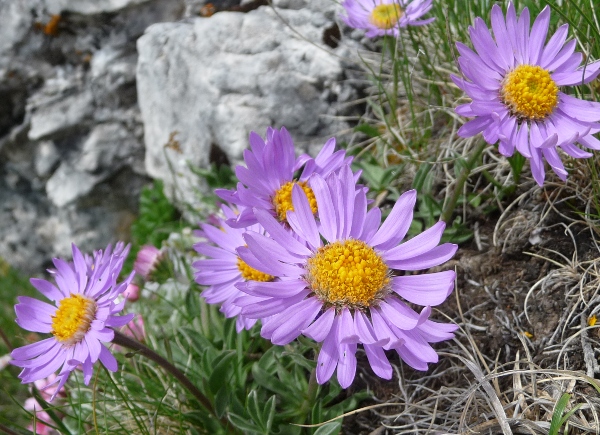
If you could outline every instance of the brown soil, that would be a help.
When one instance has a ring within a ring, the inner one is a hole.
[[[588,369],[585,363],[580,339],[570,339],[581,328],[582,320],[587,323],[588,302],[586,285],[591,279],[582,278],[583,269],[582,262],[589,262],[600,257],[588,225],[571,223],[579,217],[572,212],[572,205],[565,201],[549,212],[545,201],[550,193],[533,189],[537,194],[531,196],[520,206],[501,216],[490,216],[479,219],[475,238],[460,248],[455,258],[442,269],[453,268],[457,271],[457,286],[454,293],[439,309],[434,317],[444,320],[442,313],[461,325],[455,341],[434,345],[441,353],[439,364],[431,365],[428,373],[417,372],[402,364],[395,352],[387,355],[397,368],[393,381],[383,381],[373,374],[364,355],[359,355],[359,371],[354,388],[371,388],[375,400],[363,402],[364,407],[384,403],[391,405],[364,411],[345,418],[342,433],[351,434],[446,433],[465,433],[465,428],[478,428],[479,432],[489,434],[503,433],[495,422],[488,403],[481,402],[483,395],[474,391],[482,386],[457,358],[466,358],[480,365],[484,374],[529,368],[579,371],[584,375]],[[598,399],[598,393],[583,381],[567,385],[547,380],[538,387],[528,380],[530,375],[517,376],[507,375],[489,377],[507,414],[511,418],[521,379],[523,391],[533,397],[547,396],[555,400],[565,391]],[[523,429],[523,418],[543,419],[546,426],[551,416],[552,402],[543,413],[532,400],[527,401],[521,397],[521,406],[528,405],[534,411],[518,414],[519,420],[510,423],[513,433],[538,433],[533,429]],[[597,360],[600,350],[597,330],[590,330],[590,339]],[[581,428],[570,433],[589,433]],[[494,247],[494,232],[497,225],[496,236]]]

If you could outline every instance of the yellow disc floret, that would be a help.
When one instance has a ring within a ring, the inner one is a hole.
[[[315,196],[312,190],[305,181],[295,182],[297,181],[290,181],[281,186],[276,192],[272,201],[278,217],[281,222],[286,222],[287,212],[294,210],[292,199],[292,190],[294,185],[299,185],[304,191],[308,199],[311,210],[314,215],[317,211],[317,204]]]
[[[349,239],[344,241],[337,241],[320,248],[307,262],[307,280],[311,288],[321,300],[328,304],[339,306],[346,306],[356,309],[369,307],[386,295],[389,290],[390,281],[388,267],[374,249],[360,240]]]
[[[240,258],[238,256],[237,262],[237,266],[242,276],[245,280],[252,281],[269,282],[274,280],[274,277],[253,268],[246,263]]]
[[[382,4],[378,5],[372,10],[370,18],[371,23],[377,27],[381,29],[387,30],[395,27],[398,22],[403,15],[403,11],[399,5],[395,3],[390,4]]]
[[[558,87],[548,71],[539,66],[525,65],[520,65],[506,75],[503,81],[501,92],[501,97],[504,104],[509,107],[512,114],[521,120],[543,120],[551,114],[558,103]]]
[[[55,313],[52,317],[52,333],[56,339],[64,345],[69,346],[78,343],[83,339],[96,315],[97,305],[95,301],[80,294],[71,294],[70,296],[61,300]]]

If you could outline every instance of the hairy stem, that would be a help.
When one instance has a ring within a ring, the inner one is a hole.
[[[14,349],[9,339],[5,333],[1,328],[0,331],[0,337],[5,344],[7,348],[11,353],[13,349]]]
[[[136,340],[126,336],[115,329],[113,343],[133,350],[158,364],[173,376],[192,394],[205,409],[214,414],[213,408],[210,402],[206,397],[185,375],[185,374],[174,365],[157,353],[143,344]]]

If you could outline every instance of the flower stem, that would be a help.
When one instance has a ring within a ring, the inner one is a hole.
[[[115,329],[113,343],[131,349],[157,363],[178,380],[198,401],[205,409],[214,414],[213,408],[210,402],[206,397],[178,368],[163,357],[143,344],[136,340],[126,336]]]
[[[0,424],[0,430],[8,435],[20,435],[20,432],[16,432],[12,430],[6,426]]]
[[[5,344],[9,352],[12,352],[13,348],[9,339],[5,333],[1,328],[0,331],[0,337]]]
[[[453,193],[449,200],[445,205],[440,219],[448,224],[451,222],[452,216],[465,183],[468,179],[477,161],[487,146],[487,142],[482,142],[473,152],[467,161],[462,171],[456,181]]]

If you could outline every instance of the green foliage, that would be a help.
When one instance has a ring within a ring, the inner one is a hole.
[[[549,431],[549,435],[558,435],[560,430],[562,426],[566,424],[568,420],[582,405],[580,404],[575,405],[572,409],[565,413],[566,408],[571,398],[571,395],[565,392],[561,397],[556,404],[552,417]]]
[[[15,322],[14,306],[17,302],[17,296],[37,296],[38,292],[33,288],[26,278],[8,264],[4,259],[0,258],[0,308],[0,332],[3,336],[0,340],[0,357],[7,355],[12,349],[27,344],[29,340],[36,338],[37,334],[29,334],[18,326]],[[27,420],[21,405],[29,395],[27,386],[21,384],[17,376],[21,369],[9,365],[5,368],[0,370],[0,423],[25,426]]]
[[[162,242],[167,239],[170,233],[181,228],[179,221],[179,215],[176,209],[169,201],[164,194],[162,181],[156,179],[151,186],[148,186],[143,189],[140,197],[140,203],[139,216],[132,225],[131,230],[132,242],[135,247],[147,244],[160,247]]]

